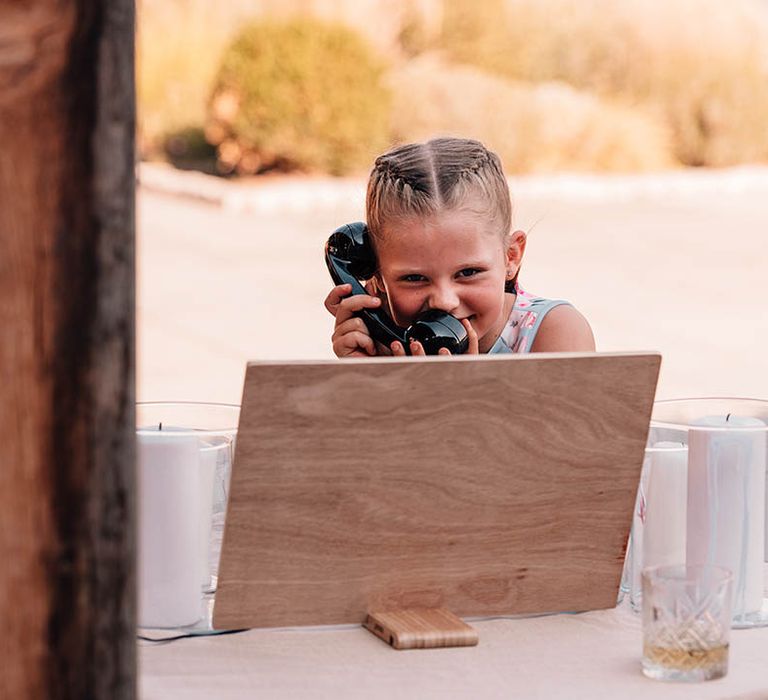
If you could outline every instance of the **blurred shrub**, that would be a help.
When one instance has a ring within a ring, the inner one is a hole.
[[[531,81],[564,81],[577,88],[603,94],[654,113],[669,125],[676,157],[687,165],[724,165],[768,158],[768,81],[766,7],[755,0],[666,0],[660,3],[643,0],[539,0],[453,0],[446,4],[441,44],[452,60],[468,63],[513,79]]]
[[[433,39],[430,35],[430,30],[427,26],[424,16],[414,4],[408,4],[401,14],[401,20],[396,42],[403,56],[407,59],[418,55],[429,49]]]
[[[508,45],[511,32],[507,11],[507,0],[485,0],[479,3],[468,0],[451,0],[443,4],[443,23],[442,30],[433,48],[443,49],[448,60],[467,65],[473,65],[491,72],[523,79],[528,79],[522,72],[511,69],[509,63],[520,51],[520,47],[512,47]]]
[[[554,82],[535,84],[510,81],[472,67],[447,64],[434,55],[426,54],[390,74],[393,93],[392,126],[396,141],[422,140],[437,135],[470,135],[481,140],[500,155],[507,172],[552,172],[560,170],[590,170],[623,171],[661,169],[675,165],[666,128],[651,117],[577,90],[567,84]]]
[[[360,36],[344,26],[306,18],[285,21],[267,20],[256,22],[244,28],[224,54],[222,65],[214,84],[206,128],[207,139],[217,146],[221,171],[248,174],[273,170],[320,170],[340,174],[368,164],[373,156],[386,146],[389,99],[383,80],[383,65]]]
[[[208,142],[201,127],[188,127],[183,129],[172,132],[165,137],[163,144],[163,150],[166,157],[171,164],[180,169],[201,171],[210,174],[217,174],[217,156],[215,147]]]

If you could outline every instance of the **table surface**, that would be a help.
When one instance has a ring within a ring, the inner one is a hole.
[[[585,699],[684,698],[732,700],[768,700],[768,628],[731,631],[730,671],[725,679],[693,684],[662,683],[645,678],[640,671],[641,638],[640,617],[624,605],[614,609],[571,615],[567,614],[528,618],[470,621],[480,634],[478,647],[400,651],[394,650],[362,628],[352,626],[315,628],[254,630],[232,635],[191,638],[162,644],[139,642],[140,700],[227,700],[237,698],[382,698],[400,700],[408,698],[551,698]]]

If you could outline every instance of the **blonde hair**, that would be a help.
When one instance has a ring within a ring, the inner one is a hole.
[[[380,240],[385,223],[415,216],[427,217],[446,210],[466,208],[487,219],[491,230],[504,237],[511,231],[512,205],[508,186],[499,157],[478,141],[460,138],[437,138],[426,142],[402,145],[391,150],[377,158],[369,178],[366,197],[366,219],[374,241]]]

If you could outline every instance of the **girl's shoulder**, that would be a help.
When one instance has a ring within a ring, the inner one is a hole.
[[[560,299],[550,299],[534,295],[519,287],[514,305],[501,337],[514,353],[594,350],[594,340],[588,322],[568,301]]]
[[[594,337],[590,326],[585,317],[574,307],[570,304],[562,304],[552,308],[542,321],[535,339],[531,347],[531,352],[595,351]]]

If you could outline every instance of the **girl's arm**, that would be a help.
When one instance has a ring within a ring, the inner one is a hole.
[[[586,319],[573,307],[569,305],[560,305],[548,312],[542,321],[530,352],[566,352],[595,351],[594,337],[590,326]]]

